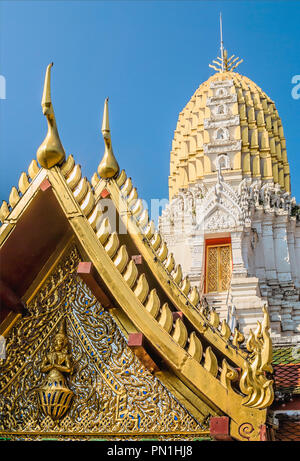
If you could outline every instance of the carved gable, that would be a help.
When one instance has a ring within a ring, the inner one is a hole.
[[[197,228],[203,228],[208,231],[214,230],[215,231],[234,228],[244,223],[242,208],[240,209],[238,197],[233,189],[229,185],[224,182],[221,176],[215,186],[211,187],[207,194],[206,194],[202,200],[198,201],[196,214],[197,216]]]
[[[236,222],[234,218],[226,209],[222,209],[218,207],[217,206],[205,220],[205,230],[209,231],[214,230],[226,230],[230,228],[232,228],[236,226]]]
[[[29,314],[18,322],[7,337],[7,359],[2,362],[1,378],[0,421],[1,431],[5,431],[13,439],[23,438],[36,439],[47,437],[81,439],[100,436],[105,439],[140,438],[147,436],[171,439],[190,432],[193,437],[205,429],[188,412],[142,364],[128,347],[123,335],[110,314],[103,309],[88,288],[75,273],[80,260],[77,248],[73,245],[63,259],[28,304]],[[60,361],[63,353],[53,349],[53,344],[63,320],[65,324],[65,333],[69,350],[64,352],[69,356],[72,369],[70,373],[62,373],[65,391],[58,395],[57,382],[49,378],[50,372],[46,372],[45,363]],[[65,400],[66,389],[73,394],[65,413],[59,418],[53,417],[57,408]],[[163,436],[162,432],[169,432],[168,436]]]

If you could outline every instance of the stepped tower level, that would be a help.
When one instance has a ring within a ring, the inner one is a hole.
[[[248,333],[261,315],[262,306],[267,303],[270,314],[273,339],[280,343],[297,341],[300,336],[300,303],[299,299],[300,277],[300,223],[297,217],[299,208],[291,194],[290,171],[282,122],[274,103],[261,88],[248,78],[234,71],[242,60],[228,55],[221,42],[221,56],[210,65],[217,72],[201,84],[179,115],[170,156],[169,195],[170,203],[163,211],[159,224],[161,233],[192,285],[199,287],[202,297],[215,306],[222,317],[230,321],[233,328],[237,322],[242,330]]]

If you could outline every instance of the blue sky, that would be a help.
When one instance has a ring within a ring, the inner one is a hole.
[[[110,114],[113,148],[120,165],[131,176],[140,196],[145,199],[168,197],[169,156],[173,134],[179,114],[198,86],[215,72],[207,66],[219,53],[219,14],[222,10],[225,49],[244,59],[238,71],[254,80],[275,102],[283,123],[292,175],[292,192],[300,202],[300,142],[299,138],[300,116],[300,99],[292,99],[292,77],[300,74],[299,24],[300,6],[299,1],[125,1],[0,1],[0,74],[6,78],[6,100],[0,100],[0,153],[1,159],[0,198],[7,200],[11,187],[17,184],[21,172],[26,170],[46,134],[46,122],[40,107],[45,69],[49,62],[54,61],[52,72],[52,98],[60,136],[67,154],[71,153],[82,166],[83,174],[90,179],[105,151],[100,127],[105,96],[110,98]]]

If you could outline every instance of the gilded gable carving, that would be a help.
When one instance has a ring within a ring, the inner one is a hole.
[[[193,436],[204,429],[177,401],[164,387],[157,378],[149,373],[126,345],[126,341],[110,314],[104,310],[76,274],[79,258],[78,250],[73,246],[28,305],[28,314],[15,325],[7,339],[7,357],[1,364],[0,424],[2,432],[14,438],[42,438],[50,435],[59,438],[84,438],[101,435],[105,438],[122,438],[122,434],[134,437],[162,433],[169,432],[169,437],[185,434]],[[66,406],[62,409],[60,404],[64,399]]]

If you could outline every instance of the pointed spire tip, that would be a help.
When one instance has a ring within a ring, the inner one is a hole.
[[[51,89],[50,85],[51,75],[51,68],[54,63],[50,63],[47,67],[45,75],[44,86],[41,104],[42,105],[43,113],[47,119],[48,125],[48,132],[45,139],[37,151],[37,159],[41,166],[47,169],[62,163],[65,159],[65,152],[60,140],[57,128],[51,97]]]
[[[111,136],[109,123],[108,100],[108,96],[105,100],[102,124],[102,133],[104,140],[105,146],[105,150],[104,155],[98,167],[98,172],[101,178],[109,179],[112,178],[118,174],[119,170],[119,166],[113,152],[111,140]]]

